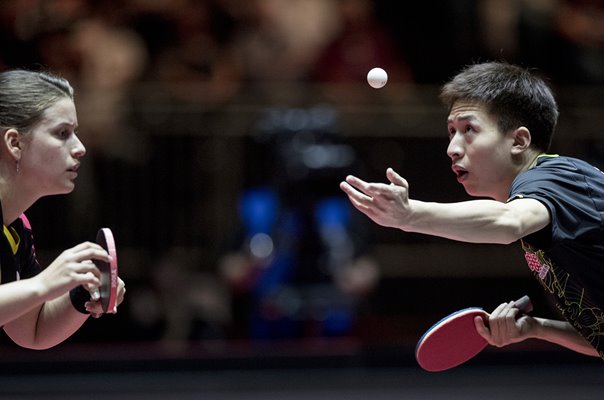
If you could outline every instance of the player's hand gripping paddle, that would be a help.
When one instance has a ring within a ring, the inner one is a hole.
[[[108,252],[112,259],[109,263],[99,260],[94,260],[95,264],[101,273],[100,299],[103,311],[106,313],[116,313],[118,284],[118,269],[116,249],[113,234],[109,228],[102,228],[97,232],[96,242]]]
[[[455,312],[442,319],[425,332],[418,342],[415,352],[416,360],[423,369],[433,372],[446,370],[457,366],[469,360],[482,351],[489,344],[478,332],[475,327],[474,318],[478,315],[488,322],[489,314],[480,307],[472,307]],[[532,311],[532,303],[527,295],[515,301],[515,307],[525,313]]]

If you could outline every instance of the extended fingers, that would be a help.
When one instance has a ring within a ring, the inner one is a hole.
[[[351,199],[363,204],[367,204],[372,202],[381,198],[385,199],[389,199],[397,194],[396,186],[383,183],[369,183],[353,176],[348,176],[345,181],[340,184],[341,189],[348,194]]]
[[[402,186],[406,188],[408,188],[408,182],[401,176],[391,168],[388,168],[386,172],[387,177],[389,181],[393,184],[398,186]]]
[[[349,197],[352,200],[359,203],[367,202],[371,201],[371,197],[365,194],[367,190],[367,183],[359,179],[352,176],[348,176],[344,182],[341,182],[340,187]]]

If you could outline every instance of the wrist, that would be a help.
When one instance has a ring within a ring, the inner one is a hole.
[[[399,228],[404,231],[409,232],[422,232],[421,226],[423,217],[421,215],[425,215],[425,211],[428,203],[423,202],[418,200],[409,199],[406,212],[403,219],[401,217]]]
[[[543,318],[531,317],[533,323],[531,324],[530,337],[541,340],[548,340],[548,332],[551,330],[553,321]]]

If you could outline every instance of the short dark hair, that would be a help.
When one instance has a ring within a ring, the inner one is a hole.
[[[531,132],[532,144],[544,152],[549,150],[559,114],[557,104],[552,91],[545,81],[527,69],[503,62],[487,62],[468,66],[442,87],[440,95],[440,99],[449,110],[459,100],[475,101],[486,106],[489,113],[496,118],[499,130],[505,133],[524,125]]]
[[[13,70],[0,73],[0,129],[4,130],[13,128],[25,133],[38,121],[44,111],[58,101],[64,98],[74,99],[74,93],[73,89],[67,80],[47,72],[43,72],[23,70]]]

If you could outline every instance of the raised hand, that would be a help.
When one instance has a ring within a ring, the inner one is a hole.
[[[388,168],[386,174],[390,184],[384,183],[368,183],[354,176],[347,176],[345,182],[341,182],[340,187],[347,195],[354,207],[366,215],[377,224],[387,227],[402,228],[411,211],[409,204],[409,186],[406,180],[396,173],[392,168]]]

